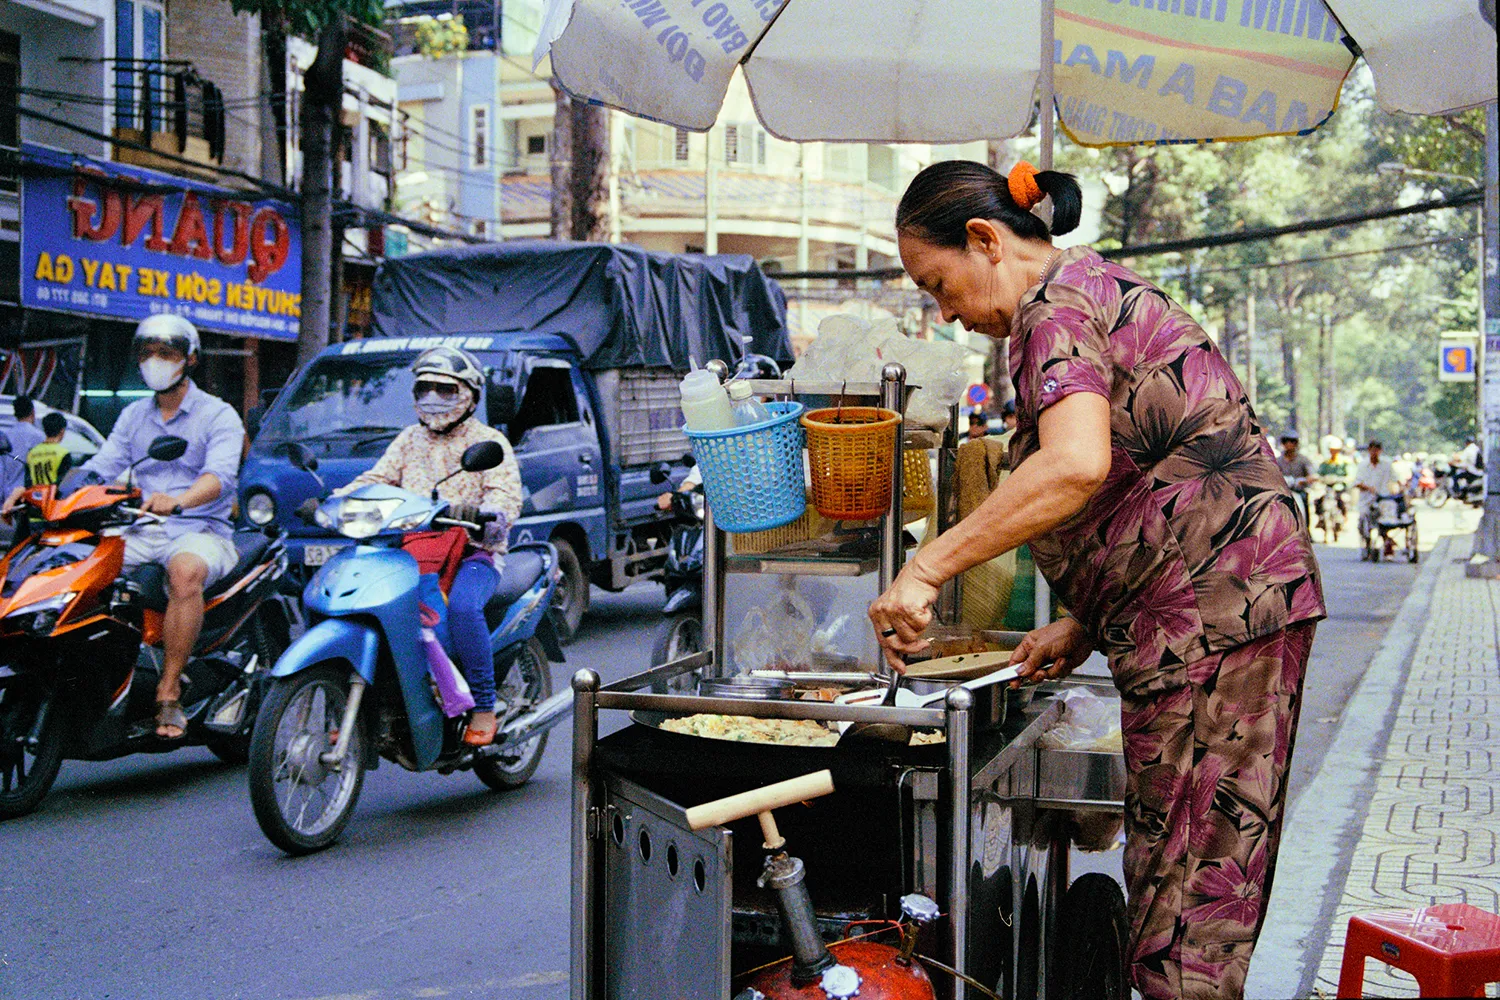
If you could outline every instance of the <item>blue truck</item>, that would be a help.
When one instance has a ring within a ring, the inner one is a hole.
[[[410,366],[420,351],[441,344],[461,347],[476,356],[487,372],[480,417],[506,434],[516,450],[526,500],[511,542],[550,540],[558,547],[564,579],[558,589],[559,624],[566,637],[578,629],[588,605],[590,582],[611,591],[660,576],[671,534],[671,514],[657,510],[655,499],[664,488],[650,474],[666,462],[680,481],[689,447],[683,431],[677,384],[691,362],[719,358],[734,366],[749,351],[785,364],[791,360],[784,296],[749,257],[660,254],[622,245],[520,242],[440,250],[384,262],[376,273],[372,303],[374,336],[330,346],[295,373],[264,414],[240,476],[240,515],[252,525],[278,524],[287,531],[293,564],[315,568],[346,543],[299,522],[291,513],[318,489],[313,476],[291,467],[286,446],[299,441],[319,458],[319,473],[331,488],[342,485],[373,465],[396,434],[413,421]]]

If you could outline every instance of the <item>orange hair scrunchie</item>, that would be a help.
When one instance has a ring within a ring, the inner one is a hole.
[[[1013,167],[1007,178],[1008,190],[1014,202],[1021,208],[1029,211],[1046,196],[1035,180],[1039,171],[1032,163],[1022,160]]]

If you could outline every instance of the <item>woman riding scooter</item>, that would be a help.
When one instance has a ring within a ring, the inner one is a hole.
[[[463,740],[478,747],[493,743],[497,729],[494,667],[484,609],[500,579],[496,559],[506,553],[510,528],[518,517],[522,503],[522,489],[514,454],[504,435],[473,418],[481,396],[483,375],[477,361],[468,353],[452,347],[437,347],[420,354],[413,367],[413,395],[419,423],[406,428],[394,439],[378,462],[335,493],[343,494],[365,484],[381,483],[424,494],[437,487],[439,497],[449,502],[448,517],[473,523],[481,512],[496,515],[462,561],[448,595],[448,623],[452,641],[476,705]],[[488,439],[501,443],[506,458],[497,468],[481,473],[461,473],[438,483],[460,464],[462,453],[471,445]]]

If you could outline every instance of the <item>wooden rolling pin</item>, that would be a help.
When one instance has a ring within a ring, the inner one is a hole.
[[[711,826],[723,825],[753,815],[758,816],[765,839],[765,848],[772,850],[778,849],[786,843],[777,830],[771,810],[830,794],[834,791],[831,771],[826,769],[692,807],[686,810],[686,818],[691,829],[696,831]]]

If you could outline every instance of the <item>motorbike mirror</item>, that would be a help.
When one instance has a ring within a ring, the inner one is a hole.
[[[172,435],[162,435],[155,438],[148,447],[147,453],[150,458],[162,462],[170,462],[181,458],[187,451],[188,443],[184,438]]]
[[[652,469],[650,473],[650,480],[653,485],[661,485],[669,481],[670,477],[670,468],[667,463],[662,462]]]
[[[0,433],[0,456],[8,455],[13,451],[13,446],[8,436],[4,433]]]
[[[681,464],[686,468],[692,469],[697,464],[695,456],[690,453],[681,459]]]
[[[503,446],[497,441],[490,440],[478,442],[468,447],[462,455],[460,463],[462,470],[468,472],[481,472],[496,468],[504,462],[505,454]]]
[[[315,473],[318,467],[317,457],[301,442],[292,442],[287,445],[286,451],[289,462],[298,470],[307,472]]]

